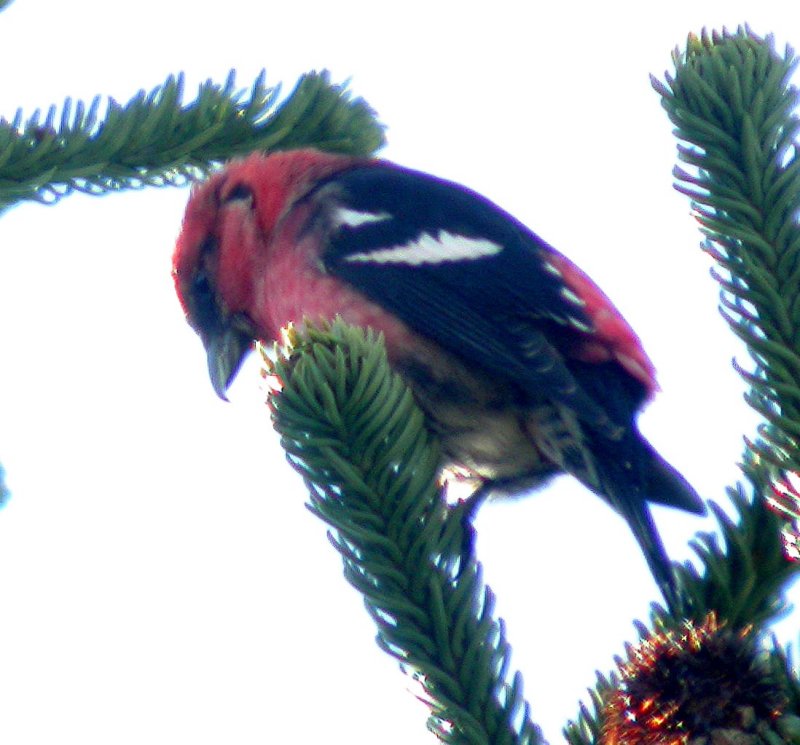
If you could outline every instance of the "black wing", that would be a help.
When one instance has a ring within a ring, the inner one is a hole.
[[[565,360],[565,340],[592,329],[581,300],[563,282],[558,269],[547,261],[554,250],[514,218],[483,197],[463,187],[420,173],[380,163],[340,173],[319,188],[334,196],[330,215],[331,233],[323,259],[326,270],[349,283],[392,312],[418,332],[468,362],[480,366],[501,378],[512,380],[538,400],[548,398],[568,405],[589,425],[616,437],[620,428],[609,420],[608,413],[580,384]]]

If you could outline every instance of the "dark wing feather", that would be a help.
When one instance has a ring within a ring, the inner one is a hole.
[[[590,321],[547,260],[553,249],[511,216],[481,196],[455,184],[393,166],[373,165],[341,173],[319,187],[334,195],[333,206],[366,219],[343,225],[331,214],[332,228],[323,260],[327,271],[351,284],[406,322],[410,327],[470,363],[481,366],[501,378],[511,379],[537,399],[551,399],[570,406],[587,425],[616,438],[625,420],[612,422],[603,407],[584,389],[570,369],[562,348],[552,342],[554,330],[574,334],[577,328],[590,329]],[[484,239],[500,246],[499,252],[477,258],[410,264],[403,261],[368,260],[369,254],[418,242],[423,235]]]

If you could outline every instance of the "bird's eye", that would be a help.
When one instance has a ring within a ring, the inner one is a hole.
[[[243,201],[252,203],[253,199],[253,191],[249,186],[243,183],[238,183],[232,187],[224,197],[223,203],[230,203],[236,201]]]
[[[207,305],[213,301],[214,294],[209,277],[203,272],[199,272],[195,277],[192,283],[191,290],[192,296],[198,306],[203,306]]]
[[[190,303],[190,314],[196,328],[207,332],[217,326],[219,313],[214,291],[209,278],[206,273],[201,271],[194,278],[192,283],[189,297]]]

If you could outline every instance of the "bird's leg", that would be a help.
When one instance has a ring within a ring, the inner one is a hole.
[[[473,520],[478,509],[494,488],[492,482],[483,482],[466,498],[461,500],[449,508],[442,532],[442,536],[440,544],[441,554],[451,557],[450,572],[456,580],[468,565],[474,561],[476,536]]]

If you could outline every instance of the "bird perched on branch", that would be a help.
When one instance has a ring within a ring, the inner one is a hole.
[[[495,204],[461,186],[381,160],[337,155],[308,149],[254,155],[231,163],[192,191],[174,256],[174,279],[185,314],[207,349],[210,376],[216,392],[222,397],[254,340],[275,341],[288,323],[339,316],[352,325],[368,326],[383,333],[390,363],[405,379],[440,439],[447,462],[484,481],[482,490],[518,495],[561,471],[573,475],[627,519],[667,600],[672,590],[672,573],[647,503],[657,502],[702,515],[705,506],[687,481],[657,453],[637,429],[635,416],[656,390],[654,370],[636,335],[602,291],[572,262]]]

